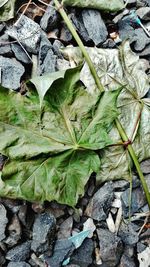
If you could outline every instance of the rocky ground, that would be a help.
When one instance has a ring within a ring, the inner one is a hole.
[[[146,267],[150,266],[150,236],[149,209],[139,180],[135,172],[133,178],[132,202],[130,206],[130,182],[123,180],[105,183],[99,187],[96,187],[95,174],[91,177],[86,187],[86,194],[78,203],[75,209],[54,202],[41,205],[29,203],[20,200],[0,199],[0,266],[19,267],[39,266],[44,267],[57,267],[61,266],[80,267],[98,266],[105,267],[133,267],[137,266]],[[18,19],[15,25],[11,22],[0,23],[0,78],[2,86],[24,92],[23,82],[31,76],[32,64],[37,65],[37,74],[40,75],[59,70],[69,65],[64,59],[60,49],[70,44],[76,45],[71,34],[52,5],[48,6],[48,1],[44,1],[47,5],[37,1],[32,1],[25,14]],[[150,49],[150,37],[141,26],[137,25],[131,17],[131,11],[135,10],[142,23],[150,34],[150,0],[129,0],[125,9],[121,12],[110,14],[105,14],[96,10],[86,9],[68,8],[67,12],[83,41],[86,46],[95,46],[105,48],[115,48],[128,38],[132,48],[140,57],[144,58],[149,72]],[[140,164],[150,190],[150,159]],[[18,3],[19,12],[23,12],[24,6]],[[3,157],[0,156],[0,169],[2,169]],[[29,40],[28,35],[33,35]],[[27,2],[22,0],[22,4]]]

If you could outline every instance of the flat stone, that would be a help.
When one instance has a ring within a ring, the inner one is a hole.
[[[48,6],[40,22],[40,25],[43,30],[47,32],[50,31],[54,30],[58,25],[59,20],[60,22],[60,16],[56,9],[53,5],[53,1],[51,1],[51,5]]]
[[[2,241],[5,237],[5,232],[6,226],[8,222],[7,216],[7,212],[5,208],[1,203],[0,206],[0,241]]]
[[[41,214],[39,214],[35,220],[33,227],[33,235],[32,239],[31,248],[34,252],[39,253],[43,253],[51,250],[53,246],[55,235],[56,225],[56,221],[55,217],[51,214],[45,213]]]
[[[95,45],[99,45],[104,42],[107,38],[108,33],[104,22],[99,11],[91,9],[86,9],[82,11],[82,16],[84,24],[85,27],[90,38],[94,43]]]
[[[133,223],[129,223],[127,224],[122,221],[122,222],[119,229],[118,235],[121,239],[124,244],[127,245],[133,246],[134,245],[138,242],[139,238],[138,234],[135,230],[134,228],[134,224]]]
[[[48,39],[45,34],[42,34],[42,38],[40,44],[38,59],[39,64],[38,69],[38,73],[39,75],[43,75],[45,73],[50,73],[55,72],[56,68],[57,56],[54,54],[52,45]]]
[[[36,54],[38,50],[41,34],[41,29],[39,25],[31,19],[24,15],[22,15],[20,20],[16,23],[18,24],[14,24],[14,26],[10,28],[6,31],[9,36],[16,40],[18,39],[22,44],[27,51]]]
[[[18,245],[7,252],[6,257],[6,259],[12,261],[17,262],[17,261],[21,262],[19,261],[24,261],[29,258],[30,253],[31,243],[32,242],[28,241],[23,243],[19,245]]]
[[[86,239],[78,249],[74,251],[73,255],[71,256],[70,263],[80,265],[78,266],[87,267],[93,262],[92,255],[94,249],[94,245],[92,239]]]
[[[141,20],[149,21],[150,19],[150,7],[142,7],[138,9],[137,9],[136,13],[139,17]]]
[[[129,205],[130,207],[130,215],[132,215],[137,212],[143,207],[146,203],[145,195],[142,189],[142,188],[139,187],[132,190],[132,193],[131,206],[129,201],[130,195],[130,188],[126,189],[122,194],[121,196],[123,208],[123,211],[124,217],[128,217],[129,215]]]
[[[90,41],[91,39],[84,25],[83,20],[83,19],[80,12],[78,14],[74,9],[74,12],[70,14],[70,17],[77,31],[81,38],[82,39],[86,42]]]
[[[105,183],[94,195],[92,199],[90,201],[86,209],[85,214],[90,217],[94,219],[99,221],[104,220],[108,217],[107,216],[105,212],[108,212],[109,207],[110,209],[111,204],[114,199],[113,184],[112,182],[108,182],[110,183]]]
[[[33,63],[31,61],[23,49],[19,44],[13,44],[12,43],[11,48],[16,58],[17,59],[22,62],[26,64],[29,64]]]
[[[2,86],[7,88],[14,89],[14,90],[19,88],[20,86],[20,80],[25,71],[25,69],[20,62],[13,58],[8,58],[1,56],[0,57],[0,68],[2,72],[1,77],[1,82]]]
[[[149,174],[150,172],[150,159],[143,161],[140,165],[141,169],[144,174]]]
[[[11,55],[12,53],[10,44],[5,44],[6,41],[6,43],[9,42],[9,36],[5,33],[1,36],[0,37],[0,55]],[[4,44],[1,44],[1,41],[3,43],[4,41]]]
[[[100,228],[101,229],[97,229],[98,239],[99,237],[100,253],[102,261],[103,262],[107,265],[113,267],[117,266],[117,265],[119,262],[123,251],[123,247],[121,239],[115,233],[111,233],[109,230]]]
[[[30,267],[31,265],[23,261],[19,262],[11,262],[6,266],[9,267]]]
[[[46,257],[45,255],[45,261],[48,262],[46,263],[52,267],[61,267],[64,260],[68,259],[72,254],[75,248],[71,241],[67,239],[68,240],[64,239],[66,240],[58,240],[56,241],[53,253],[54,254],[50,257]]]

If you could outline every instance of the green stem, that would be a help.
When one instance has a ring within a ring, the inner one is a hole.
[[[94,78],[96,84],[100,91],[103,92],[104,90],[103,85],[101,83],[94,66],[85,48],[83,43],[82,42],[73,25],[71,21],[68,17],[68,16],[64,10],[62,6],[58,1],[59,0],[54,0],[55,5],[57,9],[61,15],[65,22],[68,28],[72,34],[74,38],[79,46],[85,58],[87,63]]]
[[[102,92],[104,91],[103,85],[101,83],[94,66],[84,46],[71,21],[63,8],[63,6],[57,1],[59,0],[54,0],[55,5],[57,10],[58,10],[65,22],[68,28],[69,29],[80,48],[84,56],[92,74],[96,84],[101,93]],[[133,161],[139,176],[146,196],[149,207],[150,209],[150,194],[143,174],[141,170],[139,162],[134,150],[131,144],[130,143],[127,147],[128,150],[131,157]],[[122,126],[118,119],[115,120],[116,126],[121,137],[124,142],[127,142],[129,139]]]

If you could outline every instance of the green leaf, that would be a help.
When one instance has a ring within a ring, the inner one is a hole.
[[[21,198],[33,201],[55,200],[73,206],[77,203],[78,197],[83,195],[85,186],[92,172],[98,172],[100,165],[100,160],[98,154],[94,151],[113,143],[108,135],[114,120],[118,114],[116,107],[116,100],[120,91],[106,92],[101,95],[99,92],[91,96],[81,84],[79,80],[80,72],[80,67],[68,70],[63,74],[64,78],[60,78],[59,73],[55,74],[56,80],[48,79],[45,75],[48,90],[44,90],[44,94],[40,91],[45,84],[44,76],[39,78],[40,82],[36,91],[31,89],[25,97],[2,88],[0,90],[0,152],[8,157],[8,159],[2,171],[0,191],[0,196],[5,196],[13,198]],[[41,102],[41,108],[39,104],[39,97]]]
[[[119,95],[117,104],[119,115],[119,119],[129,138],[132,139],[134,148],[137,156],[140,162],[150,157],[150,113],[150,99],[144,97],[147,93],[149,89],[149,79],[146,73],[145,61],[141,59],[133,53],[129,46],[129,42],[125,42],[119,49],[109,49],[87,48],[87,50],[92,60],[103,85],[106,91],[112,91],[119,86],[124,85],[123,89]],[[97,180],[101,181],[124,178],[125,179],[130,179],[130,171],[132,164],[127,151],[126,151],[122,145],[107,147],[101,154],[101,169],[97,176]],[[86,87],[88,92],[92,95],[97,94],[98,89],[88,67],[87,63],[85,63],[81,71],[80,78]],[[78,48],[66,48],[63,52],[67,60],[70,59],[76,63],[82,60],[82,56]],[[109,133],[110,138],[117,144],[121,142],[120,137],[115,127]]]
[[[106,0],[108,1],[102,0],[63,0],[63,4],[69,6],[74,6],[86,8],[91,8],[98,9],[106,11],[115,12],[120,10],[124,8],[124,4],[123,0]]]
[[[0,21],[6,21],[12,19],[14,17],[14,13],[15,5],[16,0],[2,0],[0,4]]]

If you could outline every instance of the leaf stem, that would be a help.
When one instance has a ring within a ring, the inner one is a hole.
[[[74,38],[79,46],[84,56],[92,74],[94,78],[96,84],[100,91],[103,92],[104,90],[103,85],[101,83],[94,66],[84,46],[84,45],[74,27],[71,21],[63,8],[63,6],[57,1],[59,0],[54,0],[55,5],[57,9],[61,15],[65,22],[68,28],[72,34]]]
[[[60,14],[64,20],[68,28],[69,29],[80,48],[82,52],[89,67],[94,79],[97,86],[100,91],[100,92],[104,92],[104,88],[100,81],[100,80],[95,69],[95,67],[88,54],[83,43],[82,42],[71,21],[63,8],[63,5],[59,3],[59,1],[58,0],[54,0],[55,5],[57,10]],[[149,207],[150,209],[150,195],[149,190],[147,185],[143,174],[141,170],[139,162],[134,150],[131,144],[129,144],[128,143],[127,148],[132,159],[136,168],[138,174],[141,181],[142,186],[146,196]],[[129,139],[119,120],[117,118],[115,121],[116,126],[121,137],[124,142],[128,142],[130,140]]]

